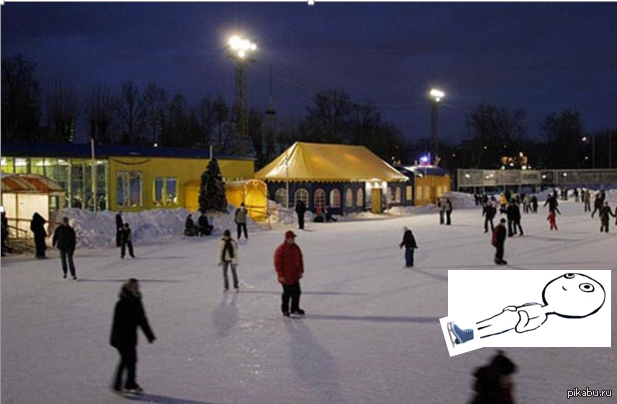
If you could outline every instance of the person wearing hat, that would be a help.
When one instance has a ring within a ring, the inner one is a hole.
[[[218,265],[223,267],[224,285],[224,292],[229,291],[228,270],[231,267],[234,289],[239,292],[239,284],[236,269],[237,265],[238,249],[236,241],[232,239],[230,230],[225,230],[219,246],[219,261]]]
[[[415,238],[411,230],[406,227],[403,227],[404,235],[403,239],[399,246],[401,248],[405,247],[405,257],[406,267],[410,268],[414,266],[414,250],[418,248]]]
[[[51,244],[59,249],[63,273],[63,278],[67,279],[67,265],[74,280],[77,280],[76,271],[73,259],[74,252],[76,247],[76,234],[73,228],[69,225],[69,221],[68,217],[63,217],[62,224],[55,230]]]
[[[495,228],[493,232],[492,239],[492,245],[496,248],[495,259],[495,263],[498,265],[507,265],[507,261],[503,260],[504,253],[504,249],[507,232],[505,227],[506,219],[501,217],[499,224]]]
[[[285,232],[285,240],[276,250],[274,256],[274,263],[279,283],[283,286],[282,302],[281,309],[284,316],[289,318],[290,314],[304,315],[305,311],[299,308],[301,291],[300,286],[300,279],[302,278],[304,270],[302,253],[300,248],[295,242],[296,235],[292,230]],[[290,308],[290,299],[291,301],[291,311]]]

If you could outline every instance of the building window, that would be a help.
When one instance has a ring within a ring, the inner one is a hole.
[[[398,186],[396,186],[394,194],[395,194],[394,201],[396,203],[401,203],[401,188]]]
[[[275,195],[275,202],[280,205],[287,207],[287,199],[288,201],[287,193],[287,189],[285,188],[280,188],[276,190]]]
[[[117,171],[117,203],[118,207],[138,207],[142,206],[142,177],[141,172],[135,171]]]
[[[356,202],[356,206],[359,207],[364,207],[364,191],[362,188],[358,188],[357,193]]]
[[[177,179],[173,177],[165,178],[158,177],[154,179],[154,202],[156,206],[168,206],[177,205]]]
[[[14,163],[15,168],[14,171],[16,173],[28,173],[29,171],[29,167],[28,160],[25,158],[15,158]]]
[[[325,204],[326,195],[324,190],[322,189],[317,189],[314,194],[314,204],[315,208],[321,208],[323,212]]]
[[[340,208],[341,206],[341,195],[339,190],[337,189],[333,189],[330,193],[330,207],[333,208]]]
[[[412,190],[412,186],[406,186],[406,199],[407,201],[411,201],[413,199]]]
[[[11,157],[2,157],[1,160],[1,168],[2,172],[7,173],[13,173],[14,171],[14,159]]]
[[[295,201],[296,205],[299,200],[302,200],[307,208],[309,207],[309,193],[306,189],[300,188],[295,193]]]
[[[352,208],[353,206],[353,193],[351,189],[349,188],[347,188],[345,192],[345,206],[348,208]]]
[[[423,196],[422,190],[422,186],[418,185],[417,187],[416,185],[416,200],[418,201],[422,201],[424,197]]]

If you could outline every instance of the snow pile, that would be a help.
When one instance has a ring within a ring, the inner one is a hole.
[[[199,212],[190,212],[184,208],[175,209],[156,209],[139,212],[123,212],[122,215],[124,223],[129,223],[132,233],[133,242],[145,244],[171,238],[183,237],[186,219],[189,213],[193,213],[193,219],[196,225],[200,214]],[[55,221],[60,223],[65,216],[69,218],[69,224],[77,231],[77,248],[109,247],[115,245],[116,240],[115,211],[104,211],[94,212],[82,209],[69,208],[58,211]],[[218,212],[208,215],[209,222],[214,228],[213,235],[221,234],[225,229],[234,230],[236,226],[234,219],[235,208],[230,205],[227,213]],[[247,216],[247,227],[249,232],[262,231],[262,227],[255,223],[251,218]]]
[[[398,206],[392,207],[385,212],[388,214],[398,216],[405,216],[421,214],[432,213],[437,212],[437,207],[433,204],[429,204],[421,206]]]
[[[452,203],[453,208],[457,209],[466,208],[472,208],[476,207],[475,199],[473,194],[464,193],[460,192],[456,192],[452,191],[444,194],[443,197],[445,198],[449,198]]]
[[[275,202],[271,200],[268,200],[268,211],[270,216],[269,218],[270,224],[282,226],[297,226],[297,214],[293,208],[287,208],[282,205]],[[305,223],[313,222],[315,215],[313,212],[307,210],[305,213]]]

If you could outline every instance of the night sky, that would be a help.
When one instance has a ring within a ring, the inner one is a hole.
[[[0,8],[2,57],[20,52],[37,63],[37,75],[45,91],[56,78],[81,90],[94,83],[107,83],[115,87],[130,79],[141,85],[152,81],[172,92],[182,91],[192,103],[204,95],[222,95],[231,103],[234,97],[234,67],[224,51],[226,36],[239,31],[253,38],[259,47],[256,63],[249,68],[249,106],[264,109],[268,103],[269,69],[274,68],[273,97],[282,120],[301,120],[311,96],[320,89],[345,89],[355,101],[371,100],[411,141],[429,134],[429,105],[422,104],[430,87],[436,86],[448,93],[440,113],[440,135],[450,141],[458,141],[465,135],[464,120],[466,112],[483,100],[509,109],[520,108],[527,110],[529,135],[540,136],[538,122],[549,113],[571,108],[581,112],[586,130],[602,130],[617,127],[617,3],[479,3],[475,4],[403,3],[319,3],[312,7],[304,3],[103,3],[9,3]]]

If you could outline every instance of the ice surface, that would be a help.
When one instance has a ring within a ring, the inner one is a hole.
[[[489,235],[483,233],[480,208],[454,210],[452,227],[439,226],[436,213],[386,219],[317,224],[307,222],[307,231],[298,231],[298,243],[304,251],[306,271],[302,284],[302,305],[308,314],[304,319],[284,319],[280,314],[280,290],[272,265],[273,250],[282,242],[283,230],[251,232],[249,241],[240,243],[239,260],[240,294],[222,294],[221,269],[216,265],[219,236],[198,239],[164,235],[164,229],[151,232],[166,236],[158,243],[147,237],[135,241],[137,259],[120,260],[118,248],[106,247],[79,249],[76,254],[79,282],[63,280],[56,251],[50,252],[51,260],[37,261],[27,257],[2,258],[2,404],[88,404],[127,403],[126,399],[113,395],[108,388],[118,355],[108,343],[113,308],[121,282],[130,276],[140,279],[146,311],[158,340],[151,346],[140,336],[138,378],[151,402],[171,404],[408,403],[442,403],[468,402],[473,369],[484,364],[495,350],[487,348],[450,358],[437,320],[447,315],[447,270],[463,269],[494,270]],[[583,213],[583,204],[560,201],[559,232],[549,232],[544,208],[535,215],[523,215],[524,237],[507,240],[505,257],[512,265],[502,270],[550,269],[560,273],[592,269],[615,269],[617,260],[617,231],[612,220],[610,234],[599,234],[599,221]],[[506,348],[506,353],[519,365],[519,372],[514,375],[516,403],[565,403],[569,388],[611,389],[617,394],[616,329],[612,328],[612,348]],[[403,269],[403,253],[398,247],[404,225],[412,229],[417,239],[416,269]],[[102,237],[111,242],[114,224],[111,213]],[[615,398],[592,398],[593,403],[613,403]],[[141,228],[140,220],[130,219],[133,229]],[[176,220],[183,227],[185,211]],[[611,192],[612,207],[617,201],[617,194]],[[612,319],[617,312],[613,298]]]

